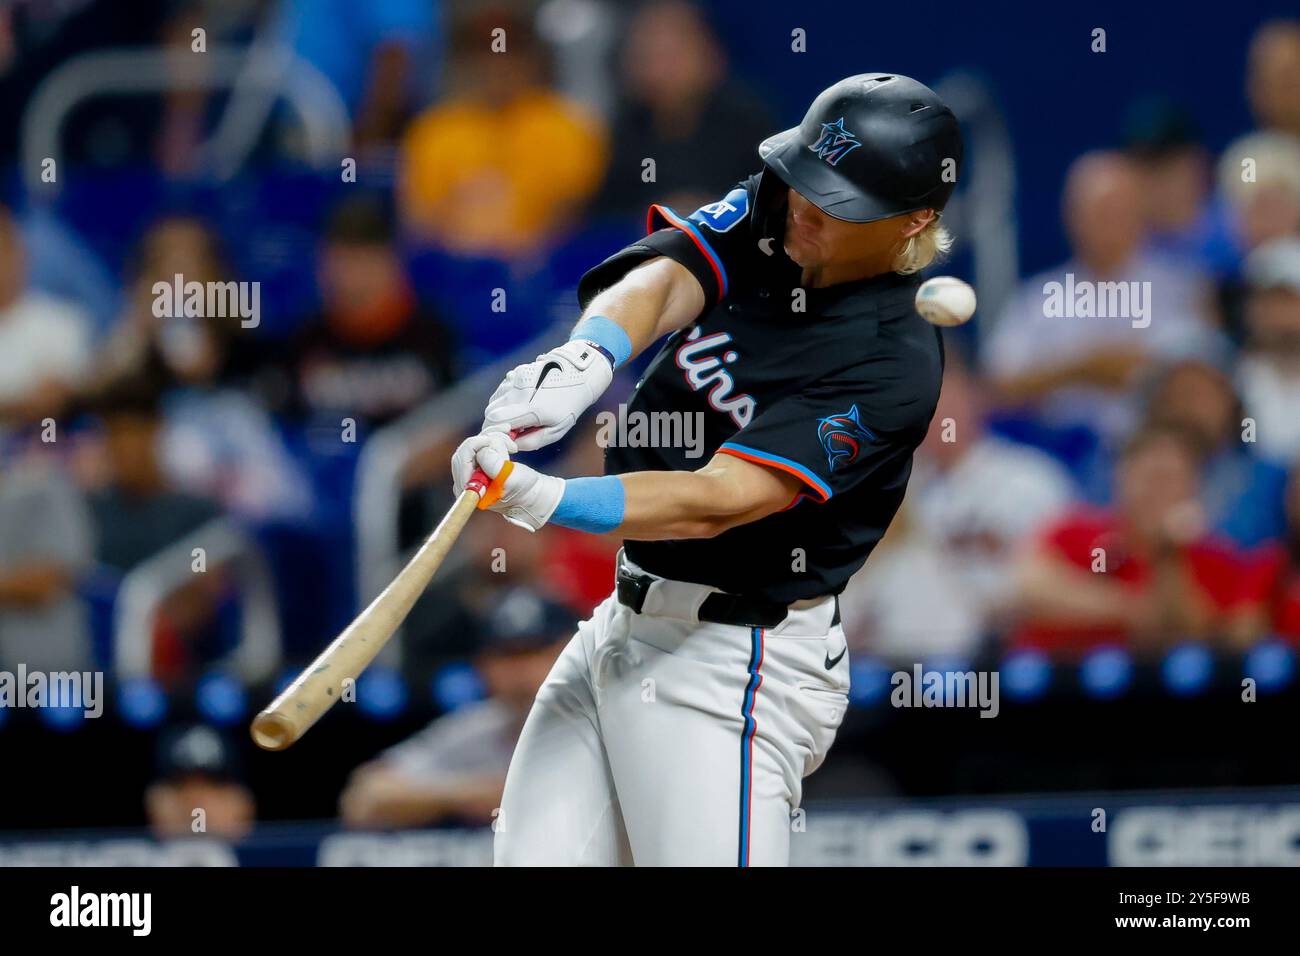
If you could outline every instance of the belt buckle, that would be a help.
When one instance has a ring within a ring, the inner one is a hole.
[[[618,600],[638,614],[642,612],[648,591],[653,579],[647,576],[636,575],[620,567],[617,574],[616,589]]]

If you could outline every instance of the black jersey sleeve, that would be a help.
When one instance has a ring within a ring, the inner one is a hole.
[[[718,451],[792,474],[806,484],[805,494],[822,503],[867,481],[884,488],[897,478],[906,479],[905,465],[926,434],[937,396],[922,395],[916,385],[889,371],[890,363],[872,375],[869,367],[859,367],[821,381],[802,392],[760,409],[749,423],[721,445]]]
[[[599,292],[613,285],[635,266],[656,257],[666,256],[685,266],[699,282],[706,298],[705,313],[728,296],[733,275],[741,270],[743,259],[751,254],[751,214],[759,176],[754,176],[736,186],[719,200],[707,204],[685,217],[665,205],[650,206],[647,216],[647,236],[625,248],[590,270],[580,280],[578,294],[583,309]]]

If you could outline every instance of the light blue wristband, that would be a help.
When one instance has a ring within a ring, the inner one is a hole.
[[[614,530],[623,522],[625,507],[625,489],[618,476],[567,478],[562,497],[549,521],[554,524],[590,533],[599,534]]]
[[[611,319],[600,315],[592,315],[580,321],[571,334],[569,341],[579,339],[591,342],[606,352],[613,362],[614,368],[618,368],[628,361],[632,353],[632,345],[626,331]]]

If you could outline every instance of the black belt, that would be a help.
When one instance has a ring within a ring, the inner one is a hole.
[[[756,598],[715,591],[709,595],[700,606],[697,617],[700,621],[738,626],[771,628],[778,625],[785,620],[789,610],[787,605]],[[616,594],[619,602],[641,614],[649,588],[655,579],[647,575],[638,574],[619,566],[616,577]],[[841,622],[837,597],[832,626]]]

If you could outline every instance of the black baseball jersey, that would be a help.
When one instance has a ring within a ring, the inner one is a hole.
[[[683,217],[663,206],[651,206],[647,236],[588,271],[578,286],[582,306],[641,262],[664,255],[691,269],[705,291],[706,305],[697,322],[669,337],[639,382],[626,408],[627,422],[658,423],[642,428],[642,436],[673,434],[663,413],[683,413],[703,420],[703,456],[689,457],[684,443],[625,441],[606,448],[607,474],[649,470],[696,470],[715,453],[729,454],[797,476],[804,487],[787,509],[708,539],[624,542],[628,558],[653,574],[783,603],[840,592],[879,541],[903,500],[914,451],[927,432],[939,395],[943,365],[942,338],[913,308],[918,279],[893,273],[823,288],[800,289],[801,268],[783,253],[786,186],[766,171],[742,182],[721,199]]]

